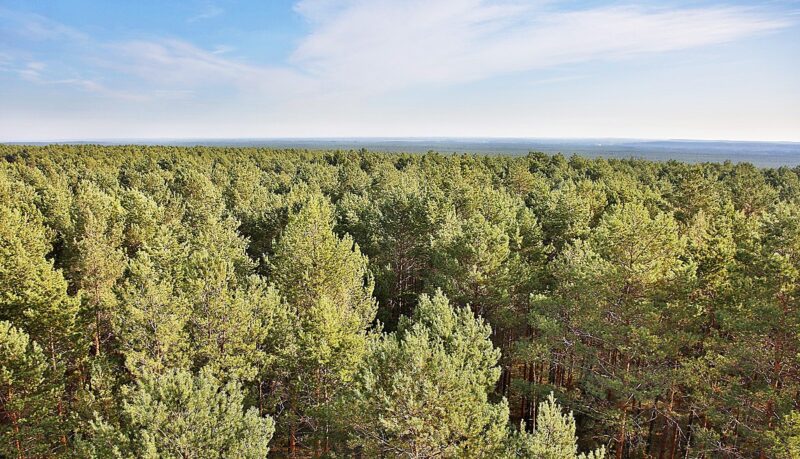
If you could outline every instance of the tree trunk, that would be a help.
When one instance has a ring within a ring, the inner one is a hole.
[[[94,342],[95,350],[94,355],[99,357],[101,353],[100,340],[100,312],[99,307],[95,306],[95,325]]]

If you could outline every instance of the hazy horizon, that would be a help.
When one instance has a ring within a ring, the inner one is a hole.
[[[248,141],[335,141],[347,140],[418,141],[443,141],[454,140],[497,141],[560,141],[569,142],[573,141],[642,142],[670,142],[749,143],[800,144],[800,140],[745,139],[737,140],[718,138],[669,138],[605,137],[524,137],[492,136],[454,136],[443,135],[439,136],[286,136],[256,137],[118,137],[96,138],[57,138],[40,140],[16,139],[0,141],[0,144],[43,144],[109,142],[115,143],[144,141],[149,142],[172,141],[176,142],[211,141],[218,142],[231,141],[235,142]]]
[[[144,145],[153,146],[164,145],[188,147],[201,146],[242,148],[247,147],[327,151],[338,150],[342,151],[366,149],[370,151],[400,153],[424,153],[430,151],[448,154],[524,155],[531,152],[623,159],[636,158],[657,161],[677,160],[690,163],[731,161],[735,163],[746,162],[762,167],[800,166],[800,142],[734,141],[698,140],[610,139],[483,138],[418,138],[352,137],[348,138],[312,138],[164,139],[95,139],[80,141],[42,142],[13,142],[18,145],[86,144],[115,145]]]

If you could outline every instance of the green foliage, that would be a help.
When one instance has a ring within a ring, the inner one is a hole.
[[[800,457],[800,413],[794,411],[785,416],[783,422],[780,427],[776,432],[771,435],[774,443],[774,454],[779,458],[795,459]]]
[[[187,299],[180,294],[174,280],[170,275],[169,266],[158,266],[164,263],[170,263],[170,248],[153,249],[154,254],[150,256],[150,250],[142,250],[130,261],[128,277],[120,290],[120,296],[125,309],[117,316],[116,333],[119,339],[120,351],[126,356],[126,366],[132,373],[137,374],[141,371],[159,372],[168,367],[187,368],[189,364],[188,348],[190,343],[187,328],[187,323],[191,311]]]
[[[215,455],[213,439],[191,431],[191,412],[174,409],[201,387],[209,400],[228,399],[238,430],[276,420],[271,455],[310,456],[398,455],[417,446],[419,455],[578,457],[575,438],[582,451],[605,447],[618,458],[679,457],[791,457],[800,384],[800,168],[759,169],[746,164],[702,164],[596,159],[532,153],[523,157],[195,147],[67,145],[0,145],[0,321],[6,321],[3,386],[14,394],[0,415],[4,457],[169,455],[154,429],[180,428],[187,441],[209,442],[199,455]],[[547,398],[550,393],[576,413],[574,420]],[[260,456],[267,441],[256,435],[252,449]],[[172,425],[147,414],[184,419]],[[159,386],[189,388],[161,394]]]
[[[72,339],[78,306],[76,300],[67,295],[67,284],[60,271],[54,269],[52,262],[47,260],[46,256],[51,248],[45,229],[40,221],[34,217],[27,217],[16,210],[0,205],[0,320],[7,320],[22,328],[46,348],[45,352],[54,360],[72,352],[74,343]]]
[[[243,404],[244,397],[238,383],[232,382],[223,384],[213,376],[213,372],[204,370],[197,376],[185,371],[167,371],[163,375],[144,374],[133,389],[129,391],[122,408],[122,426],[116,428],[100,419],[94,423],[93,439],[82,444],[82,453],[92,457],[167,458],[265,458],[269,450],[268,445],[274,430],[272,419],[260,417],[255,407],[244,411]]]
[[[367,329],[375,316],[375,303],[371,296],[373,285],[367,269],[367,261],[349,236],[340,238],[333,233],[333,209],[322,196],[311,194],[302,204],[301,208],[290,215],[286,228],[277,244],[273,261],[273,277],[280,292],[285,296],[290,316],[297,317],[287,332],[288,345],[279,350],[278,367],[271,370],[283,378],[286,391],[282,397],[290,411],[282,426],[288,431],[293,443],[306,429],[317,432],[315,449],[326,448],[319,443],[328,442],[329,428],[333,414],[331,410],[333,400],[349,380],[366,351],[368,336]]]
[[[412,457],[487,457],[498,451],[504,437],[508,410],[506,402],[492,403],[488,397],[499,375],[498,361],[500,353],[490,342],[491,328],[465,308],[454,309],[439,291],[433,298],[423,295],[412,317],[402,317],[398,330],[375,343],[358,376],[352,393],[345,403],[351,412],[344,427],[356,431],[353,441],[369,456]]]
[[[546,400],[539,404],[535,430],[531,433],[525,433],[523,425],[519,432],[511,436],[509,450],[507,454],[511,457],[546,459],[604,459],[606,450],[602,447],[589,453],[578,453],[575,421],[572,413],[564,414],[551,393]]]
[[[64,445],[58,442],[66,432],[57,414],[56,408],[62,387],[52,380],[53,375],[42,349],[24,333],[5,321],[0,321],[0,418],[3,422],[0,426],[0,457],[43,457],[59,451]]]
[[[123,232],[123,218],[124,210],[115,197],[109,195],[92,182],[80,182],[71,211],[72,226],[66,236],[70,266],[70,276],[73,283],[83,291],[81,316],[88,325],[92,335],[93,355],[101,355],[106,342],[112,338],[111,325],[111,312],[118,302],[113,292],[113,287],[123,273],[126,259],[121,247]]]

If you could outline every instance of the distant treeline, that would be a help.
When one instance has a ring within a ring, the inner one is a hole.
[[[159,457],[182,458],[242,457],[577,458],[800,458],[800,168],[759,169],[747,164],[707,164],[591,159],[534,153],[519,157],[200,147],[0,145],[0,457]]]

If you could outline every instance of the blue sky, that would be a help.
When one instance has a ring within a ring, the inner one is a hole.
[[[321,137],[614,137],[800,141],[800,1],[663,1],[659,2],[423,0],[198,0],[176,1],[0,0],[0,141],[103,139]]]

